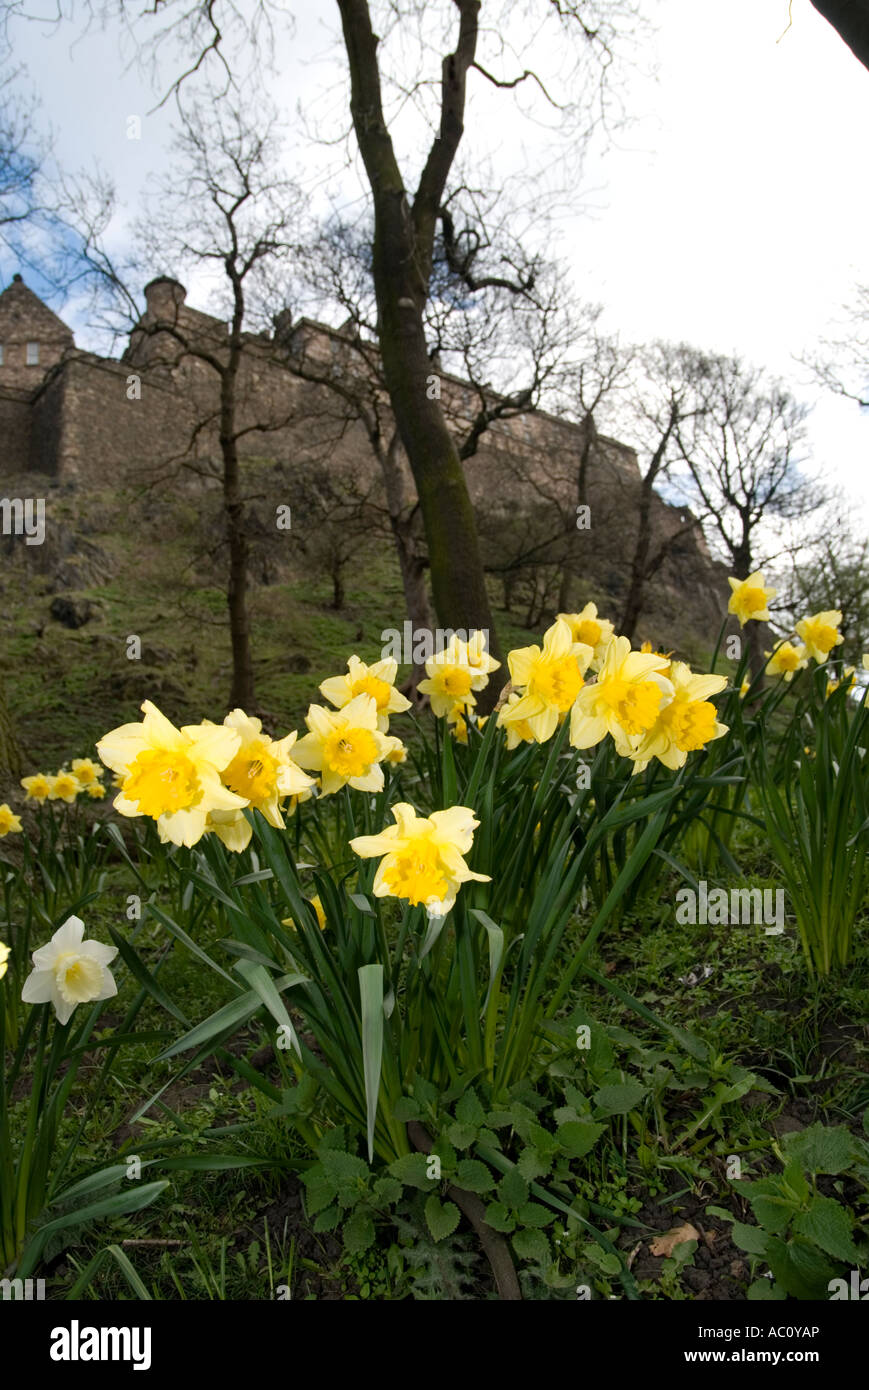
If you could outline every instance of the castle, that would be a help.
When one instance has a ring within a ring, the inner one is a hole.
[[[77,487],[160,477],[170,469],[219,459],[219,385],[213,363],[226,361],[228,324],[187,304],[185,286],[165,275],[144,287],[146,307],[119,358],[78,350],[71,329],[16,275],[0,295],[0,488],[17,475],[40,475]],[[237,391],[238,452],[244,458],[273,460],[288,476],[324,461],[337,477],[371,479],[378,471],[367,430],[338,387],[361,379],[376,358],[376,346],[362,343],[351,324],[337,329],[307,318],[295,322],[278,314],[272,333],[245,333]],[[515,409],[490,423],[465,465],[471,497],[481,516],[487,512],[492,551],[515,519],[554,506],[571,528],[580,456],[593,444],[586,494],[598,538],[604,532],[606,545],[586,546],[587,569],[597,588],[617,601],[625,586],[631,543],[630,519],[641,477],[635,451],[596,433],[591,419],[578,424],[537,409]],[[657,581],[678,600],[692,592],[699,630],[720,613],[720,577],[698,527],[679,535]],[[432,365],[445,416],[457,439],[467,439],[482,403],[500,398]],[[689,514],[655,497],[652,526],[659,535],[682,533]],[[388,420],[388,402],[381,381],[368,382],[370,404]],[[396,452],[405,477],[404,496],[413,505],[413,482],[400,448]]]

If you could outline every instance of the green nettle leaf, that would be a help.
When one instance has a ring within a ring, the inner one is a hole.
[[[748,1301],[785,1301],[787,1297],[785,1290],[771,1280],[764,1278],[758,1278],[747,1288],[746,1297]]]
[[[733,1243],[740,1249],[750,1254],[759,1255],[764,1255],[766,1251],[768,1238],[766,1233],[761,1228],[740,1223],[734,1221],[732,1229],[732,1235]]]
[[[647,1093],[647,1088],[638,1082],[630,1081],[617,1084],[603,1086],[593,1095],[593,1101],[599,1113],[603,1115],[618,1115],[625,1114],[638,1106]]]
[[[525,1226],[542,1228],[552,1223],[556,1214],[538,1202],[528,1201],[519,1207],[517,1213],[518,1221]]]
[[[341,1151],[320,1148],[320,1160],[326,1174],[336,1187],[368,1181],[370,1171],[368,1164],[360,1157]]]
[[[798,1238],[787,1243],[773,1236],[769,1241],[766,1253],[766,1258],[778,1284],[788,1293],[800,1300],[826,1300],[829,1296],[828,1284],[836,1275],[836,1270],[816,1248]]]
[[[618,1275],[621,1265],[618,1255],[611,1251],[605,1250],[596,1244],[590,1242],[583,1246],[583,1254],[588,1261],[599,1269],[606,1275],[610,1277]]]
[[[502,1202],[493,1202],[486,1207],[485,1218],[486,1222],[493,1230],[503,1233],[508,1233],[514,1229],[516,1223],[513,1215]]]
[[[527,1201],[529,1196],[529,1188],[528,1183],[518,1170],[514,1168],[509,1171],[498,1184],[498,1197],[509,1207],[517,1208]]]
[[[832,1256],[855,1264],[861,1259],[852,1239],[853,1222],[849,1212],[832,1197],[815,1196],[808,1211],[799,1213],[795,1218],[793,1224],[794,1231],[811,1241]]]
[[[520,1229],[512,1236],[512,1244],[515,1251],[521,1258],[534,1261],[541,1264],[549,1262],[550,1256],[550,1246],[547,1238],[541,1230],[535,1229]]]
[[[363,1209],[359,1209],[352,1214],[344,1226],[342,1232],[342,1237],[345,1250],[350,1254],[360,1253],[372,1245],[375,1237],[375,1228],[371,1215]]]
[[[416,1188],[422,1191],[431,1191],[434,1180],[427,1177],[427,1155],[420,1153],[414,1153],[401,1156],[389,1165],[389,1173],[404,1185]]]
[[[460,1123],[478,1128],[486,1122],[486,1114],[474,1089],[470,1088],[459,1099],[455,1108],[455,1117]]]
[[[453,1121],[446,1130],[446,1135],[455,1148],[463,1150],[469,1148],[474,1142],[478,1135],[478,1131],[474,1126]]]
[[[796,1210],[794,1203],[783,1197],[780,1183],[777,1179],[768,1178],[753,1182],[745,1180],[735,1181],[732,1186],[747,1196],[757,1221],[768,1233],[779,1234],[785,1231]]]
[[[302,1180],[306,1190],[306,1207],[308,1215],[312,1216],[326,1207],[334,1200],[335,1192],[335,1185],[327,1176],[320,1166],[316,1165],[303,1174]]]
[[[552,1159],[550,1155],[543,1156],[535,1148],[529,1147],[523,1150],[517,1161],[517,1167],[522,1176],[530,1182],[547,1175],[550,1171],[552,1164]]]
[[[452,1234],[458,1225],[460,1218],[459,1208],[452,1202],[442,1202],[436,1193],[432,1193],[426,1201],[424,1210],[427,1224],[433,1239],[437,1242]]]
[[[392,1115],[395,1120],[405,1123],[411,1120],[418,1119],[422,1116],[422,1109],[419,1103],[414,1097],[403,1096],[398,1099],[393,1108]]]
[[[491,1191],[495,1186],[495,1181],[488,1167],[482,1161],[475,1159],[463,1159],[458,1163],[456,1171],[456,1182],[458,1186],[472,1192],[483,1193]]]
[[[555,1136],[563,1152],[570,1158],[579,1158],[586,1155],[605,1131],[605,1125],[583,1120],[573,1120],[560,1125]]]
[[[402,1185],[395,1177],[383,1176],[374,1183],[373,1194],[375,1201],[386,1206],[392,1206],[400,1200],[403,1190]]]
[[[846,1126],[827,1127],[818,1122],[799,1132],[790,1134],[784,1137],[782,1144],[788,1159],[797,1160],[805,1171],[833,1175],[846,1171],[852,1164],[854,1157],[854,1140]]]
[[[440,1158],[444,1175],[454,1172],[458,1160],[456,1150],[445,1135],[440,1135],[432,1145],[431,1153]]]
[[[334,1230],[341,1219],[343,1214],[341,1209],[337,1206],[330,1206],[327,1210],[320,1212],[313,1224],[313,1230],[318,1233]]]

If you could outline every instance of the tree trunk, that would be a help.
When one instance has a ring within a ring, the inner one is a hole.
[[[652,481],[645,477],[641,483],[637,519],[637,535],[631,566],[629,586],[617,632],[633,641],[636,629],[644,604],[648,559],[651,540],[650,523],[652,500]]]
[[[869,70],[869,0],[812,0],[814,7],[835,29],[861,63]]]
[[[580,453],[577,472],[577,503],[579,507],[588,505],[588,475],[591,456],[597,436],[597,429],[592,415],[588,414],[584,419],[585,435]],[[559,612],[573,612],[576,605],[576,572],[571,567],[569,561],[566,561],[562,572],[558,603]],[[582,534],[591,534],[591,532],[584,533],[574,529],[574,539]]]
[[[432,631],[434,626],[428,595],[425,574],[426,564],[419,555],[407,519],[403,517],[390,516],[397,551],[408,618],[414,632]],[[415,664],[404,693],[415,693],[420,680],[424,679],[426,674],[424,665]]]
[[[23,774],[22,758],[7,705],[5,679],[4,674],[0,670],[0,789],[8,782],[17,782]]]
[[[223,500],[230,560],[227,596],[232,654],[232,682],[229,700],[230,708],[240,707],[250,713],[255,707],[255,695],[247,599],[249,551],[240,481],[237,442],[235,432],[235,394],[237,363],[232,348],[229,367],[221,375],[220,445],[223,463]]]

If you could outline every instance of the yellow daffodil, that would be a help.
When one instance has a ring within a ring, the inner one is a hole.
[[[388,731],[390,715],[404,712],[410,708],[411,702],[394,687],[399,664],[394,658],[385,658],[369,666],[362,662],[355,654],[348,659],[348,674],[329,678],[320,684],[320,693],[336,708],[342,708],[358,695],[363,694],[374,698],[377,708],[379,730],[384,734]]]
[[[743,580],[729,577],[728,582],[732,590],[727,611],[737,617],[742,628],[748,620],[769,621],[768,601],[778,594],[776,589],[766,587],[762,571],[756,571]]]
[[[249,802],[223,785],[220,775],[238,752],[242,738],[236,728],[208,723],[177,728],[147,699],[142,705],[144,721],[120,726],[101,738],[96,748],[103,763],[123,778],[121,789],[113,804],[122,816],[146,816],[156,821],[160,840],[188,846],[196,844],[206,830],[209,813],[240,810]]]
[[[673,698],[674,687],[661,671],[669,665],[667,659],[656,654],[631,651],[629,639],[617,636],[609,645],[603,664],[595,682],[585,686],[579,693],[571,715],[570,743],[577,748],[587,748],[599,743],[609,732],[615,740],[622,756],[653,728],[663,707]]]
[[[654,757],[674,771],[684,765],[689,752],[699,750],[728,731],[727,727],[717,721],[717,712],[709,697],[724,690],[728,682],[725,676],[694,674],[685,663],[675,662],[670,665],[669,677],[674,689],[673,699],[661,709],[654,725],[631,755],[635,762],[635,771],[642,771]]]
[[[468,725],[464,717],[464,708],[463,704],[456,704],[447,717],[447,721],[450,728],[450,732],[457,742],[464,745],[468,745]]]
[[[284,814],[291,816],[294,814],[298,806],[312,798],[316,790],[319,786],[319,779],[314,779],[312,786],[300,793],[289,797],[283,807]]]
[[[497,721],[498,726],[505,729],[508,750],[512,750],[524,741],[530,743],[535,741],[534,733],[526,718],[520,714],[517,718],[514,712],[522,698],[516,691],[511,691],[506,702],[498,712]]]
[[[252,837],[252,828],[242,809],[233,810],[213,810],[208,813],[204,833],[214,833],[231,852],[240,853],[246,849]]]
[[[71,803],[75,801],[82,787],[75,775],[62,768],[54,777],[49,779],[50,786],[48,796],[50,800],[61,800],[67,803]]]
[[[84,939],[84,923],[73,915],[55,933],[47,944],[33,952],[32,959],[34,968],[24,984],[21,997],[24,1002],[34,1004],[51,1002],[61,1024],[66,1024],[77,1005],[110,998],[117,994],[117,987],[108,965],[117,955],[117,948]]]
[[[46,775],[40,773],[22,778],[20,784],[25,792],[27,800],[34,801],[41,803],[48,799],[51,789],[51,781]]]
[[[106,795],[106,789],[100,782],[94,781],[86,786],[85,790],[89,798],[94,799],[103,799]]]
[[[358,837],[350,841],[351,848],[362,858],[383,856],[374,880],[373,891],[377,897],[392,896],[406,900],[414,905],[424,905],[431,917],[442,917],[453,907],[460,884],[469,881],[489,881],[489,876],[471,872],[463,857],[470,851],[477,822],[470,808],[459,806],[432,813],[430,817],[419,817],[408,803],[398,803],[391,808],[396,823],[378,834]]]
[[[458,702],[469,708],[477,703],[472,692],[484,689],[490,673],[500,668],[500,663],[493,659],[486,650],[483,632],[473,632],[467,644],[455,635],[451,636],[446,647],[426,662],[427,679],[420,682],[418,688],[421,693],[429,696],[434,715],[445,718]]]
[[[573,641],[569,624],[559,617],[544,635],[542,649],[535,645],[510,652],[508,658],[512,686],[522,696],[507,718],[527,722],[536,740],[542,744],[550,738],[573,705],[584,684],[584,675],[592,659],[593,651],[589,645]]]
[[[319,895],[315,895],[314,897],[307,900],[314,909],[319,927],[322,932],[326,927],[326,915]],[[282,920],[282,925],[287,927],[295,931],[297,929],[295,921],[291,916]]]
[[[384,778],[381,762],[391,750],[390,741],[379,731],[376,700],[365,694],[356,697],[336,712],[317,705],[310,705],[306,720],[309,731],[295,746],[295,757],[300,766],[320,773],[323,795],[330,795],[346,784],[360,791],[377,792],[383,788]]]
[[[8,958],[10,954],[10,948],[0,941],[0,979],[2,979],[6,973],[8,968]]]
[[[384,761],[393,765],[399,765],[407,761],[407,749],[400,739],[394,736],[386,735],[385,740],[387,747]]]
[[[0,839],[11,833],[20,833],[22,829],[20,817],[13,811],[7,803],[2,803],[0,806]]]
[[[234,709],[224,720],[224,725],[238,732],[240,740],[237,752],[221,774],[223,784],[258,810],[272,826],[281,829],[284,825],[279,806],[280,799],[312,789],[313,781],[298,765],[290,755],[298,737],[295,731],[277,742],[262,732],[262,724],[258,718],[246,715],[241,709]]]
[[[796,671],[806,668],[808,664],[805,646],[796,647],[786,640],[771,655],[768,651],[763,654],[769,658],[765,669],[769,675],[782,675],[786,682],[791,682]]]
[[[825,663],[831,650],[845,641],[838,629],[842,621],[842,613],[838,609],[821,612],[802,620],[796,624],[796,633],[803,641],[806,654],[819,664]]]
[[[592,648],[593,654],[590,664],[592,669],[597,670],[602,662],[607,648],[614,635],[613,623],[599,617],[595,603],[587,603],[580,613],[559,613],[556,619],[565,621],[570,628],[572,640]]]
[[[744,699],[751,687],[751,680],[746,676],[742,680],[739,692],[739,698]]]
[[[95,782],[102,778],[104,774],[104,769],[90,759],[74,759],[71,764],[72,773],[76,776],[82,788],[88,788]]]
[[[670,673],[670,659],[672,656],[672,652],[664,653],[656,652],[653,647],[651,642],[647,640],[641,644],[639,649],[641,653],[646,654],[652,653],[661,657],[666,664],[661,670],[661,674],[669,677]]]
[[[826,696],[827,698],[844,684],[848,692],[854,689],[856,682],[856,669],[852,666],[848,666],[844,670],[840,679],[828,680],[826,688]]]

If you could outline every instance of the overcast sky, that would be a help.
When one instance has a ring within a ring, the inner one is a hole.
[[[856,281],[869,281],[869,181],[865,180],[869,74],[806,0],[793,0],[793,24],[786,34],[789,0],[653,0],[657,34],[620,93],[635,123],[587,162],[573,212],[561,218],[557,249],[572,265],[580,292],[605,306],[607,324],[629,341],[668,338],[723,352],[735,351],[785,377],[799,395],[817,403],[811,421],[812,455],[850,493],[858,518],[869,524],[869,413],[816,391],[794,359],[836,328]],[[56,157],[68,169],[97,160],[113,173],[132,210],[149,172],[158,167],[168,136],[172,107],[145,118],[141,141],[127,139],[127,117],[153,108],[155,92],[139,68],[119,60],[117,33],[96,30],[75,39],[72,27],[49,32],[32,23],[14,30],[17,53],[39,91],[44,119],[54,129]],[[289,115],[315,95],[317,120],[334,115],[343,97],[334,46],[337,8],[331,0],[305,5],[294,37],[281,41],[281,78],[271,86]],[[505,93],[476,96],[473,147],[491,149],[494,168],[510,167],[511,128],[504,118]],[[324,153],[298,146],[309,175]],[[6,283],[17,266],[0,250],[0,274]],[[84,346],[88,336],[69,305],[66,313]]]

